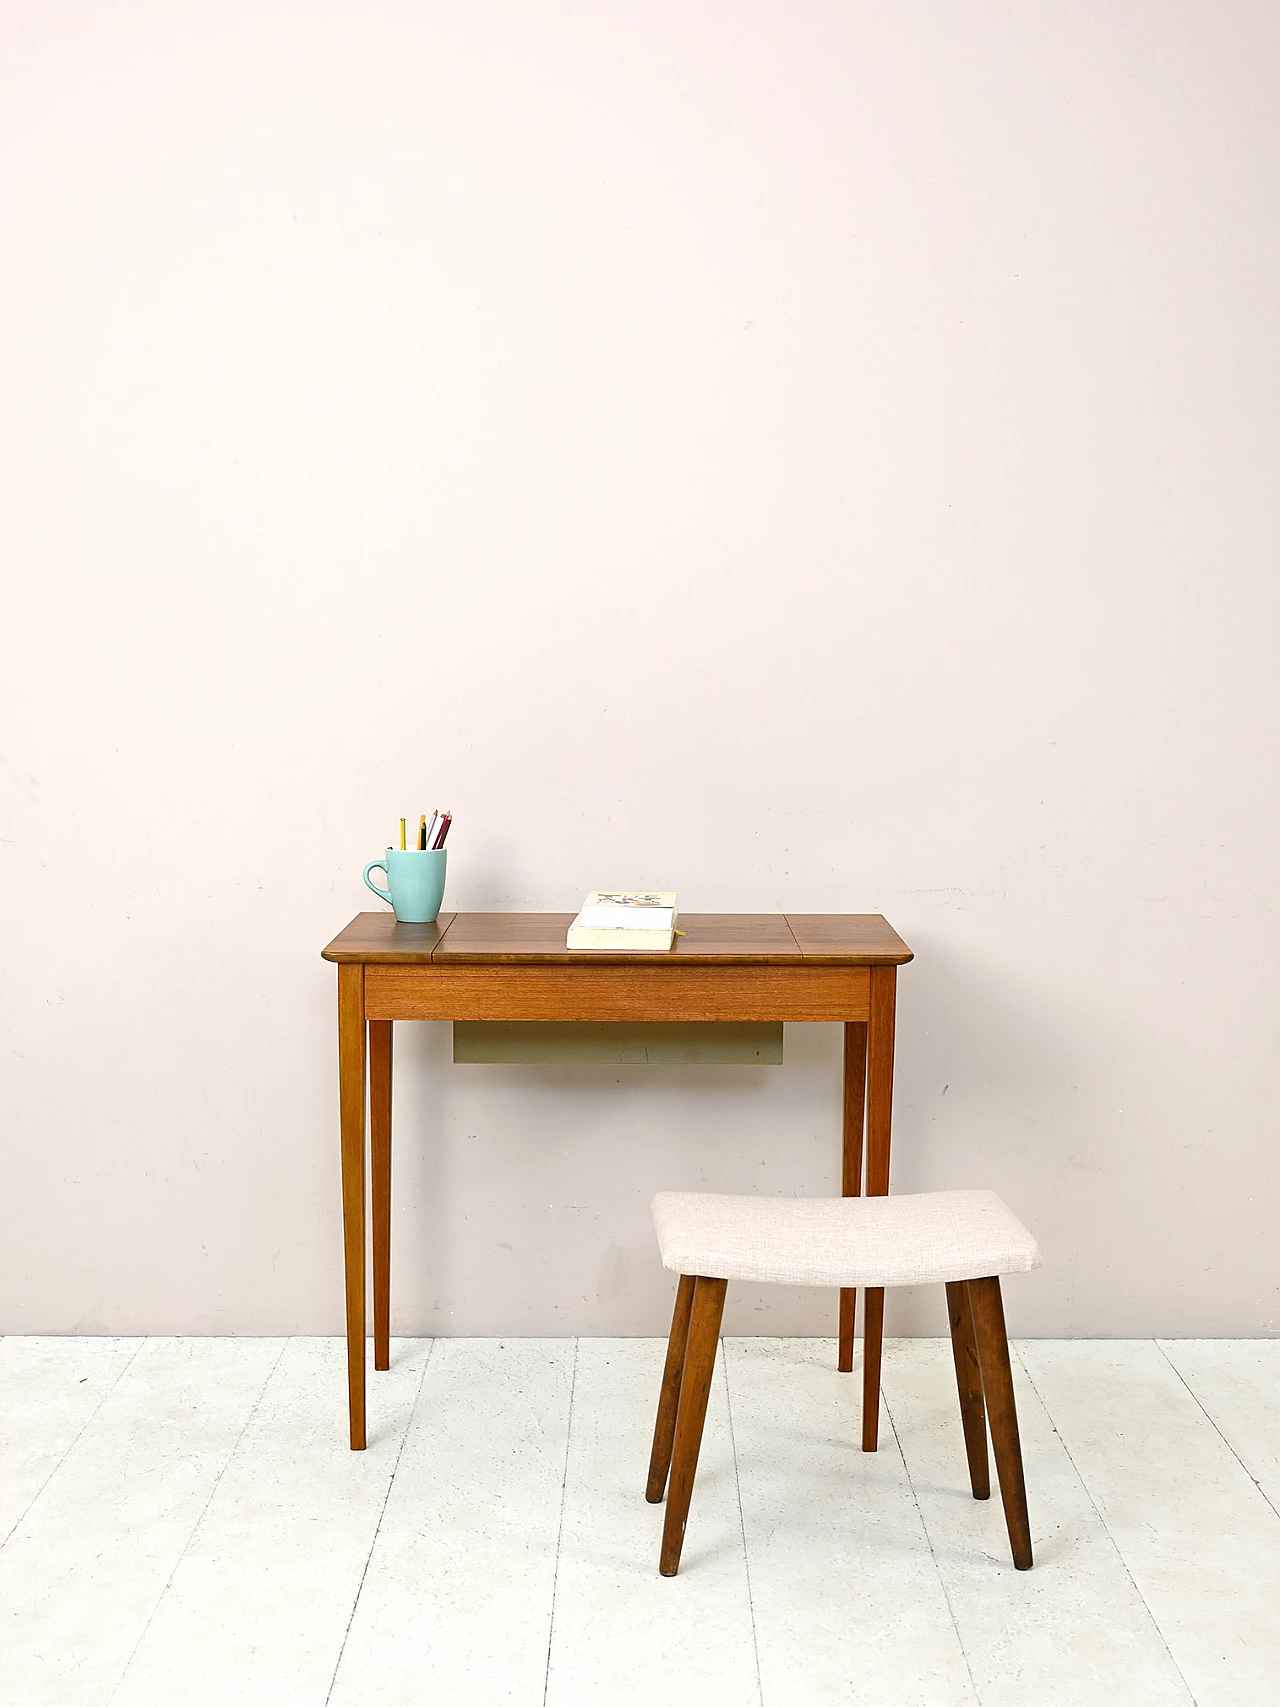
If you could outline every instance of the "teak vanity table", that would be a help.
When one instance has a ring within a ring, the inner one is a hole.
[[[647,1022],[835,1021],[844,1024],[842,1193],[847,1196],[888,1194],[897,970],[913,953],[880,915],[683,915],[675,946],[666,953],[610,956],[607,952],[568,952],[563,945],[572,914],[443,914],[432,924],[398,924],[392,914],[361,913],[322,952],[337,968],[342,1182],[351,1448],[365,1447],[365,1105],[368,1062],[372,1207],[374,1367],[389,1368],[390,1175],[393,1023],[400,1020]],[[876,1449],[884,1290],[866,1290],[864,1316],[863,1450]],[[840,1295],[839,1369],[852,1370],[855,1291]]]

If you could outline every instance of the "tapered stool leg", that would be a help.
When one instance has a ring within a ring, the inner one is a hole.
[[[727,1285],[725,1280],[698,1276],[695,1281],[684,1366],[677,1411],[670,1482],[660,1556],[660,1574],[673,1577],[678,1569],[708,1402]]]
[[[985,1500],[990,1497],[990,1471],[981,1372],[975,1340],[971,1306],[964,1282],[950,1282],[946,1287],[952,1347],[964,1439],[972,1491],[975,1499]]]
[[[672,1321],[655,1426],[645,1497],[652,1504],[662,1500],[670,1467],[695,1284],[695,1277],[682,1275],[679,1280]]]
[[[965,1282],[970,1301],[987,1412],[1013,1560],[1019,1570],[1029,1569],[1033,1563],[1023,1468],[1004,1313],[998,1276]]]

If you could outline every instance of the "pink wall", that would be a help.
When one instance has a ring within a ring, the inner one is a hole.
[[[1277,15],[1247,4],[415,4],[51,4],[0,15],[0,188],[5,610],[0,646],[0,863],[7,906],[0,1032],[6,1187],[0,1206],[3,1325],[12,1330],[336,1330],[341,1319],[332,977],[317,951],[369,899],[358,878],[402,812],[452,804],[451,906],[572,908],[596,884],[673,885],[686,909],[882,910],[918,951],[901,984],[896,1186],[994,1185],[1037,1229],[1048,1266],[1009,1293],[1019,1331],[1244,1333],[1277,1328],[1276,743]],[[835,1188],[838,1045],[830,1028],[792,1028],[782,1070],[562,1071],[449,1067],[445,1027],[404,1033],[397,1135],[397,1325],[422,1331],[660,1331],[670,1299],[646,1215],[656,1186],[823,1192]],[[832,1299],[739,1292],[731,1331],[827,1331]],[[940,1301],[899,1301],[897,1326],[940,1331]]]

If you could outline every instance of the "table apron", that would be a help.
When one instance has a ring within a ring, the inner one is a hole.
[[[719,966],[611,965],[598,966],[442,965],[364,965],[364,1010],[366,1019],[379,1020],[734,1021],[761,1020],[808,1021],[857,1021],[869,1018],[870,972],[866,966]]]

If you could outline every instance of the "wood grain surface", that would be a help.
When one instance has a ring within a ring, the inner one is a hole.
[[[682,1275],[679,1279],[656,1419],[645,1497],[649,1503],[660,1503],[664,1496],[673,1448],[677,1413],[695,1286],[695,1277]]]
[[[365,1014],[370,1020],[745,1021],[749,1020],[832,1021],[868,1018],[871,970],[862,966],[691,964],[656,963],[643,956],[622,961],[572,965],[500,964],[368,965],[365,972]]]
[[[374,1368],[379,1371],[389,1370],[390,1244],[391,1208],[391,1125],[393,1069],[393,1027],[390,1022],[372,1021],[367,1026],[369,1095],[370,1171],[373,1301]]]
[[[1022,1457],[1010,1358],[999,1277],[985,1277],[964,1282],[969,1297],[988,1422],[1014,1565],[1019,1570],[1031,1569],[1033,1559]]]
[[[353,1451],[366,1449],[365,1384],[365,1161],[366,1028],[362,1008],[363,969],[357,965],[340,966],[338,977],[338,1022],[340,1105],[340,1138],[349,1404],[350,1444]]]
[[[418,963],[429,961],[433,950],[454,918],[453,913],[441,913],[437,921],[423,924],[399,924],[391,912],[359,913],[322,951],[322,958],[339,964],[359,961],[366,963]]]
[[[913,952],[881,915],[812,915],[786,914],[787,923],[805,961],[845,963],[853,962],[871,965],[901,965],[913,960]]]
[[[606,951],[567,951],[564,941],[573,913],[445,913],[433,924],[399,924],[390,912],[361,913],[322,951],[323,959],[339,963],[358,961],[368,964],[590,964],[594,963],[765,964],[898,965],[912,959],[912,951],[880,915],[687,914],[678,921],[683,932],[671,950],[651,955],[610,954]]]
[[[864,1022],[847,1022],[844,1029],[843,1089],[842,1196],[860,1196],[862,1192],[868,1025]],[[856,1304],[856,1288],[842,1288],[840,1292],[838,1331],[838,1370],[847,1373],[853,1369]]]
[[[973,1497],[981,1501],[990,1497],[989,1461],[985,1407],[970,1297],[966,1282],[948,1282],[946,1291],[955,1371],[967,1460]]]
[[[678,1570],[718,1346],[727,1280],[696,1276],[677,1404],[669,1487],[660,1555],[659,1574],[673,1577]]]
[[[457,913],[432,958],[438,963],[530,963],[587,964],[605,962],[664,962],[733,964],[796,963],[803,959],[783,915],[693,914],[679,917],[679,931],[672,948],[651,954],[611,953],[607,950],[568,951],[564,943],[575,915],[566,913],[534,914],[473,914]]]
[[[889,1191],[897,965],[881,964],[868,969],[870,993],[867,1051],[865,1146],[865,1191],[868,1196],[886,1195]],[[868,1452],[877,1451],[881,1360],[884,1307],[884,1288],[867,1288],[864,1294],[864,1344],[862,1449]]]

